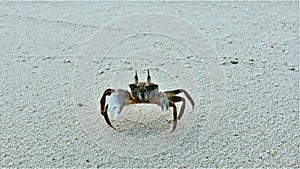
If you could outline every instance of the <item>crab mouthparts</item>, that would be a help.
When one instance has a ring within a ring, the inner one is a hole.
[[[149,96],[147,92],[143,91],[142,92],[138,92],[138,97],[142,104],[143,103],[148,103],[149,101]]]

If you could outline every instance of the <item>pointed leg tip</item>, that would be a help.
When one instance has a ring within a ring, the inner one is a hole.
[[[110,125],[110,127],[116,131],[117,131],[117,130],[114,126]]]
[[[177,120],[171,120],[173,121],[173,126],[171,134],[172,133],[173,133],[177,127]]]
[[[176,129],[176,127],[173,127],[171,133],[175,133],[174,132]]]

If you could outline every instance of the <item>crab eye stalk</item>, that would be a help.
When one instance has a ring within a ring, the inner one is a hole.
[[[149,68],[148,70],[147,83],[147,84],[151,84],[151,79],[149,71]]]
[[[135,84],[138,84],[138,80],[137,71],[136,69],[134,78],[135,80]]]

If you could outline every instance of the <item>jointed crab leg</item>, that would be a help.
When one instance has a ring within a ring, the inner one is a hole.
[[[107,111],[108,109],[108,105],[105,106],[105,104],[106,96],[110,96],[113,91],[114,93],[114,89],[106,89],[102,96],[100,101],[101,109],[101,114],[104,116],[105,120],[109,126],[113,128],[115,130],[116,130],[112,125],[108,117]]]
[[[180,112],[177,118],[179,119],[177,120],[180,120],[184,112],[185,107],[186,103],[184,98],[179,96],[172,96],[168,98],[170,102],[173,102],[174,103],[182,101],[182,106],[181,104]]]
[[[192,106],[192,111],[193,111],[195,104],[192,98],[191,97],[188,93],[188,92],[183,89],[176,89],[178,90],[167,91],[163,93],[166,93],[168,97],[174,96],[178,94],[183,92],[189,101],[191,102]]]
[[[110,121],[107,113],[108,105],[106,105],[105,108],[106,109],[102,112],[101,110],[101,114],[104,116],[105,120],[109,126],[115,130],[117,129],[113,127]]]
[[[175,103],[169,102],[169,106],[173,107],[173,127],[172,132],[174,132],[176,128],[177,124],[177,109]]]

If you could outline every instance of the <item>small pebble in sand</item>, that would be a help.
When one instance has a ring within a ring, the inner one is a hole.
[[[272,150],[269,150],[267,153],[267,154],[272,155],[276,155],[276,151]]]
[[[238,61],[236,60],[232,60],[231,63],[234,64],[238,64]]]
[[[283,49],[282,52],[285,52],[283,53],[288,54],[290,52],[285,49]]]
[[[296,69],[294,67],[290,67],[290,70],[294,71]]]

